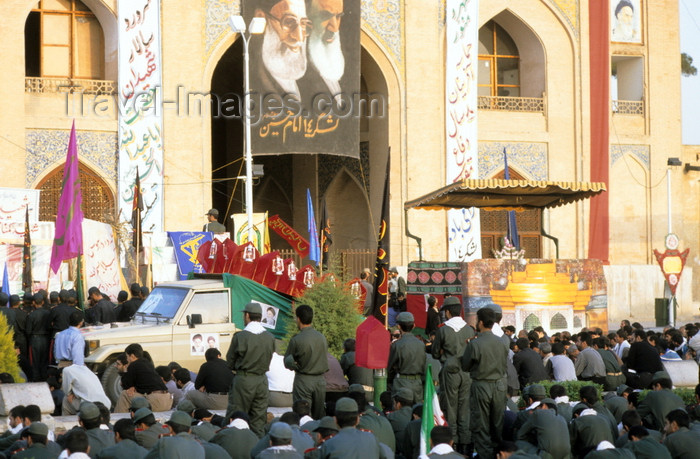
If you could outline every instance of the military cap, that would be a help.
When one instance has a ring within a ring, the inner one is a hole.
[[[320,429],[326,429],[338,431],[340,430],[339,426],[336,423],[333,417],[329,416],[324,416],[318,423],[318,424],[313,431],[316,431]]]
[[[348,389],[348,393],[356,393],[365,394],[366,392],[363,385],[355,383],[356,384],[351,384]]]
[[[218,218],[219,214],[219,212],[217,209],[213,208],[209,210],[205,215],[210,215]]]
[[[348,412],[346,413],[358,412],[359,408],[355,400],[347,397],[341,397],[336,403],[335,408],[336,412]]]
[[[484,304],[483,308],[487,308],[492,310],[497,313],[502,313],[502,309],[500,305],[493,303],[489,303],[485,305]]]
[[[130,410],[135,412],[136,411],[141,408],[150,408],[150,402],[144,397],[136,397],[131,400]]]
[[[654,384],[662,380],[666,379],[670,381],[671,381],[671,378],[668,372],[661,370],[663,371],[658,371],[654,373],[653,378],[652,376],[651,384]]]
[[[262,315],[262,308],[260,304],[256,302],[250,302],[245,305],[243,312],[244,311],[245,312],[258,314]]]
[[[82,401],[79,407],[79,418],[86,420],[90,420],[95,419],[100,417],[100,411],[98,407],[94,403],[90,402]]]
[[[292,440],[292,429],[287,423],[283,422],[276,422],[271,425],[269,433],[270,437],[273,437],[280,440]]]
[[[540,403],[548,405],[549,407],[554,409],[556,412],[557,408],[557,405],[555,401],[553,399],[549,398],[543,398]]]
[[[389,271],[389,272],[398,274],[398,271],[396,267],[391,267]]]
[[[632,389],[628,386],[625,384],[620,384],[622,385],[618,386],[616,391],[618,396],[622,396],[625,392],[629,390],[631,391]]]
[[[545,387],[539,384],[533,384],[526,387],[523,392],[524,396],[526,394],[532,397],[546,397],[546,392]]]
[[[143,407],[141,408],[140,408],[134,413],[133,420],[135,424],[138,423],[150,415],[153,415],[153,413],[149,408]]]
[[[192,401],[188,399],[184,399],[178,403],[178,404],[175,410],[184,412],[188,414],[191,414],[196,408]]]
[[[177,424],[183,426],[190,427],[192,424],[192,418],[186,413],[182,411],[177,411],[177,410],[172,413],[168,423],[173,424]]]
[[[399,323],[414,323],[414,317],[412,313],[404,311],[404,312],[399,313],[396,318],[396,322]]]
[[[32,422],[32,424],[27,428],[27,432],[30,434],[37,435],[48,436],[49,429],[48,428],[46,424],[39,422]]]
[[[410,403],[412,403],[414,399],[413,391],[408,388],[404,387],[405,388],[400,388],[396,393],[394,397],[397,397],[406,400]]]
[[[443,301],[443,307],[446,306],[456,304],[461,304],[459,298],[452,296],[450,296]]]

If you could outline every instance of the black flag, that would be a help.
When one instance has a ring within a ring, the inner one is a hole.
[[[377,255],[375,269],[374,297],[373,298],[373,315],[381,322],[386,324],[387,311],[388,305],[388,286],[389,256],[389,210],[390,208],[389,197],[390,155],[390,149],[387,160],[382,209],[381,212],[381,221],[379,226]]]
[[[22,289],[26,292],[32,290],[32,270],[31,247],[31,238],[29,221],[28,208],[27,204],[26,210],[24,234],[23,255]]]
[[[142,244],[141,217],[141,213],[144,209],[141,190],[139,173],[137,168],[133,196],[132,217],[131,222],[133,229],[133,238],[132,242],[134,247],[138,250],[141,250],[143,246]]]

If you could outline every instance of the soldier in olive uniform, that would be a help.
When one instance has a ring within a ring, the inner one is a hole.
[[[401,312],[396,319],[402,337],[391,344],[388,363],[388,382],[392,388],[392,395],[396,395],[401,388],[409,388],[413,393],[413,403],[419,403],[423,402],[423,380],[426,370],[426,355],[425,346],[420,339],[411,333],[414,327],[414,315],[409,312]]]
[[[394,433],[396,448],[400,450],[404,444],[404,437],[407,426],[412,419],[413,391],[405,387],[400,389],[393,397],[395,406],[395,410],[387,414],[387,418],[391,425]]]
[[[357,427],[362,430],[366,430],[372,432],[379,441],[383,443],[393,451],[396,450],[395,436],[391,424],[387,418],[381,415],[372,407],[367,405],[366,398],[366,394],[362,385],[358,384],[354,384],[349,386],[348,397],[356,401],[359,411],[360,419]]]
[[[371,433],[362,431],[356,428],[359,421],[358,405],[355,401],[347,397],[343,397],[337,401],[336,406],[335,420],[340,429],[337,434],[323,443],[320,449],[319,457],[322,459],[332,458],[336,459],[353,458],[381,458],[386,459],[386,455],[375,436]]]
[[[552,399],[544,398],[536,408],[527,411],[528,418],[517,433],[517,445],[523,450],[539,454],[542,458],[564,459],[570,457],[571,449],[568,427],[564,418],[558,415],[556,409],[556,402]]]
[[[663,426],[665,417],[669,412],[679,408],[686,408],[683,400],[671,390],[672,384],[669,374],[665,371],[659,371],[653,374],[651,385],[652,389],[638,406],[638,411],[646,426],[660,431]]]
[[[571,446],[571,450],[582,458],[589,452],[595,449],[599,443],[603,441],[614,442],[613,435],[610,429],[609,422],[604,415],[597,413],[594,409],[590,408],[584,403],[580,403],[574,407],[573,414],[573,418],[569,427]]]
[[[115,444],[113,433],[107,430],[100,429],[101,419],[101,414],[99,409],[94,403],[88,402],[81,402],[78,417],[79,425],[84,428],[87,434],[90,447],[90,456],[95,457],[104,449]]]
[[[454,435],[451,429],[446,426],[436,426],[431,430],[430,439],[432,448],[428,454],[428,458],[445,459],[457,459],[464,458],[464,456],[454,451],[452,447],[454,443],[452,439]]]
[[[211,442],[224,448],[233,459],[249,459],[251,456],[251,452],[257,443],[259,439],[249,428],[247,414],[241,411],[237,411],[232,414],[231,422],[228,427],[221,429],[211,440]]]
[[[664,429],[666,436],[664,443],[673,458],[688,459],[697,457],[700,450],[700,432],[689,430],[690,418],[688,414],[682,409],[677,409],[668,413],[665,418],[665,424]]]
[[[274,337],[261,325],[262,309],[259,303],[251,302],[244,307],[244,317],[245,327],[243,331],[234,334],[226,358],[229,367],[236,372],[229,396],[229,401],[226,418],[229,418],[234,411],[242,411],[248,414],[250,418],[250,428],[257,436],[263,436],[269,395],[266,373],[269,369],[274,349]]]
[[[101,451],[97,457],[99,459],[123,458],[136,459],[141,459],[148,454],[148,450],[136,443],[135,428],[131,419],[120,419],[114,425],[115,445],[106,448]]]
[[[440,372],[440,404],[453,434],[453,440],[457,445],[457,452],[464,452],[467,444],[471,443],[471,436],[469,426],[469,395],[471,384],[471,379],[468,372],[462,370],[460,360],[468,343],[475,335],[473,329],[461,318],[462,306],[457,297],[450,297],[445,300],[443,307],[447,320],[442,327],[437,329],[432,346],[432,355],[442,363],[442,368]]]
[[[156,421],[155,417],[152,411],[148,407],[143,407],[136,410],[133,415],[133,422],[135,426],[135,441],[141,446],[147,449],[151,449],[159,439],[161,435],[169,433],[169,429]]]
[[[296,322],[300,331],[290,340],[284,359],[285,368],[295,371],[295,376],[292,395],[294,402],[301,400],[308,400],[311,405],[311,416],[317,420],[325,416],[325,407],[326,383],[323,375],[328,371],[327,346],[326,338],[312,326],[313,316],[313,310],[310,306],[303,304],[296,307]]]
[[[629,431],[629,436],[630,440],[625,448],[630,449],[635,455],[637,459],[671,459],[671,455],[666,447],[658,441],[650,436],[646,428],[640,425],[632,427]]]
[[[303,455],[292,447],[292,430],[290,426],[283,422],[276,422],[271,425],[269,433],[269,443],[270,447],[262,451],[256,455],[256,459],[302,459]]]
[[[27,437],[27,448],[19,450],[12,455],[12,459],[52,459],[57,457],[57,453],[47,448],[48,438],[48,428],[45,424],[38,422],[34,422],[25,430],[23,435]]]
[[[462,367],[463,371],[469,371],[472,379],[470,409],[470,426],[476,451],[480,457],[489,459],[495,456],[494,447],[501,441],[507,395],[506,390],[507,386],[505,369],[508,351],[500,339],[491,332],[496,315],[492,309],[482,308],[477,311],[477,329],[479,333],[477,337],[469,342],[462,357]]]
[[[172,434],[163,436],[157,441],[146,457],[148,459],[205,459],[205,452],[204,448],[195,438],[190,432],[192,422],[192,418],[184,412],[180,411],[174,411],[166,424],[169,428]]]

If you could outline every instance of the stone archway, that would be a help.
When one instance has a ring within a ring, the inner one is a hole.
[[[273,179],[278,190],[283,190],[291,207],[291,216],[286,222],[292,226],[301,234],[306,234],[306,188],[310,189],[315,206],[320,205],[321,199],[341,168],[327,165],[332,162],[346,168],[355,181],[353,186],[347,189],[340,187],[335,190],[328,208],[329,214],[346,213],[346,200],[359,201],[361,196],[364,207],[357,209],[358,215],[349,214],[348,218],[363,223],[362,236],[351,244],[353,248],[375,249],[377,228],[382,201],[386,166],[392,134],[390,122],[398,123],[398,115],[394,121],[388,107],[389,94],[397,89],[390,89],[385,76],[387,64],[378,62],[373,56],[377,51],[369,42],[370,51],[365,45],[367,38],[363,33],[361,55],[361,68],[362,92],[380,95],[386,103],[380,115],[360,123],[360,143],[356,146],[362,157],[362,165],[357,164],[358,160],[347,157],[339,157],[339,161],[328,155],[285,155],[254,157],[254,163],[263,165],[265,176],[254,184],[254,212],[270,211],[270,194],[275,187],[267,188],[268,179]],[[212,205],[227,216],[224,223],[232,230],[229,214],[243,212],[245,199],[244,183],[235,178],[244,175],[243,160],[243,127],[239,118],[224,118],[212,112],[210,132],[205,135],[211,135]],[[235,40],[221,55],[212,72],[211,83],[212,98],[226,94],[243,94],[243,73],[242,40]],[[366,184],[358,186],[360,179],[356,170],[366,177]],[[348,167],[348,162],[354,162],[357,166]],[[261,193],[268,197],[264,199],[257,198]],[[272,241],[274,250],[288,247],[277,247]],[[360,240],[366,246],[358,246]]]

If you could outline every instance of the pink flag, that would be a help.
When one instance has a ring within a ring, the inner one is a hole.
[[[82,253],[82,227],[83,213],[81,208],[82,198],[80,183],[77,145],[75,129],[75,122],[73,122],[64,171],[61,196],[59,202],[55,227],[55,234],[50,265],[53,272],[57,273],[62,261],[76,257]]]

